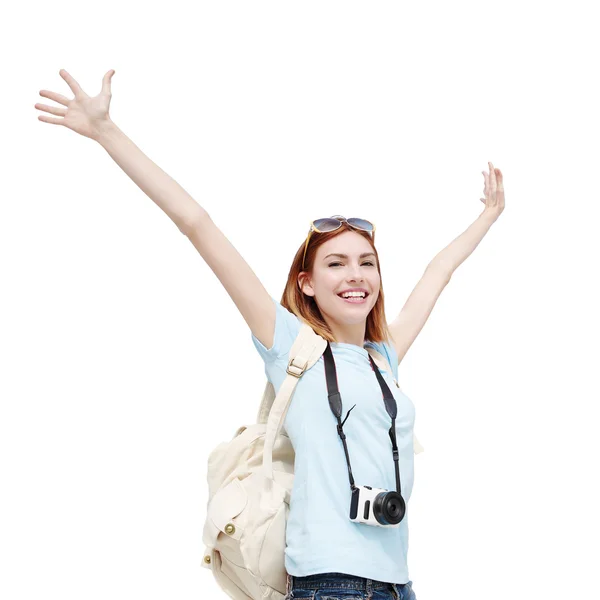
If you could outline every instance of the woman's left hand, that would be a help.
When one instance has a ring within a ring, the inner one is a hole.
[[[492,163],[488,162],[490,172],[482,171],[484,178],[484,194],[485,198],[479,198],[485,205],[484,212],[491,213],[496,217],[500,215],[504,209],[505,204],[505,200],[503,182],[503,177],[500,169],[494,168]]]

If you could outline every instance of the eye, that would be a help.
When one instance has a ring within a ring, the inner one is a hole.
[[[335,263],[331,263],[327,266],[331,267],[336,265],[340,265],[343,263],[337,262],[333,262]],[[368,262],[363,263],[363,266],[368,264],[372,266],[374,266],[374,263],[370,261],[366,261]]]

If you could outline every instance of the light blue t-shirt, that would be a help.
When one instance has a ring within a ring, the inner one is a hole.
[[[396,432],[402,497],[407,508],[404,518],[398,527],[381,527],[350,521],[351,488],[343,443],[337,432],[337,420],[331,411],[328,400],[323,356],[299,379],[283,424],[295,451],[294,481],[286,530],[285,567],[288,573],[298,577],[322,573],[337,572],[401,585],[409,581],[407,559],[408,545],[408,502],[413,488],[414,466],[413,432],[415,416],[414,404],[395,384],[388,372],[379,369],[397,402]],[[370,364],[367,349],[347,343],[331,343],[342,402],[341,421],[356,403],[343,426],[355,485],[366,485],[387,490],[396,490],[395,466],[389,433],[391,418],[386,411],[380,386]],[[265,373],[277,392],[286,376],[289,352],[302,324],[301,320],[272,297],[276,307],[276,322],[273,346],[269,350],[252,334],[252,341],[265,363]],[[398,360],[393,345],[365,342],[391,361],[393,375],[397,380]]]

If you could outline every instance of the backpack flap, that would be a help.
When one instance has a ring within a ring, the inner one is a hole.
[[[234,531],[229,531],[226,527],[232,520],[240,514],[247,504],[247,494],[239,480],[240,479],[234,478],[225,486],[216,492],[209,504],[207,518],[203,529],[202,540],[205,545],[210,548],[215,548],[218,535],[222,532],[226,532],[229,537],[239,540],[243,532],[243,528],[237,525]]]

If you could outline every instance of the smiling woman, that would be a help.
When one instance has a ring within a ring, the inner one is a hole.
[[[42,89],[39,94],[54,101],[60,106],[34,105],[51,116],[39,115],[41,122],[64,126],[100,144],[129,177],[162,209],[188,238],[222,284],[252,332],[252,340],[263,361],[274,396],[285,385],[282,403],[267,406],[274,419],[254,425],[252,444],[263,453],[266,437],[285,453],[280,481],[268,480],[274,497],[279,503],[276,528],[280,540],[286,539],[285,566],[295,586],[287,589],[293,597],[321,595],[381,595],[381,600],[415,600],[407,564],[408,538],[407,518],[391,524],[385,517],[394,513],[400,493],[407,503],[413,487],[415,406],[397,385],[398,364],[418,334],[453,271],[471,253],[504,208],[503,174],[490,163],[490,175],[484,173],[484,212],[474,224],[432,260],[395,321],[388,327],[385,316],[384,295],[374,224],[364,219],[335,216],[312,221],[308,234],[294,256],[280,303],[271,297],[249,265],[213,221],[205,209],[137,147],[109,117],[113,69],[104,75],[100,94],[91,98],[64,69],[59,72],[74,94],[74,99]],[[262,501],[248,504],[250,486],[260,487],[265,482],[263,470],[250,470],[249,452],[239,460],[208,461],[211,499],[217,487],[231,502],[215,502],[213,514],[206,520],[206,530],[231,548],[263,548],[236,521],[246,504],[253,510],[239,520],[251,532],[252,518],[263,527]],[[307,368],[303,344],[291,351],[306,323],[314,333],[308,344],[313,350],[326,340],[325,351]],[[352,455],[363,485],[355,485],[345,449],[344,425],[357,452]],[[269,573],[261,582],[273,582],[278,574],[273,567],[283,560],[265,543]],[[223,568],[240,571],[240,581],[256,582],[242,559]],[[341,403],[355,406],[360,417],[341,423]],[[291,498],[281,480],[291,480],[302,495]],[[232,468],[227,484],[222,486],[224,469],[221,462]],[[301,372],[293,370],[292,360],[305,358]],[[231,443],[243,446],[239,435],[249,428],[242,427]],[[237,586],[229,586],[238,598],[248,598]],[[351,521],[363,515],[360,528]],[[386,499],[370,494],[382,490]],[[382,360],[373,361],[373,350]],[[282,422],[287,433],[280,435]],[[286,504],[290,510],[287,526]]]

